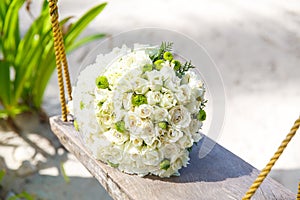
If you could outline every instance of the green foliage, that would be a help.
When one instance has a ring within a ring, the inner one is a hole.
[[[70,183],[70,179],[67,175],[65,171],[63,163],[61,161],[60,166],[61,172],[64,180],[67,184]]]
[[[34,200],[36,199],[35,196],[24,191],[25,192],[22,192],[13,196],[9,197],[8,200],[18,200],[22,199],[27,200]]]
[[[44,92],[51,76],[55,68],[55,57],[53,45],[53,37],[51,27],[48,4],[47,0],[44,0],[41,10],[40,15],[34,19],[31,25],[23,37],[20,36],[19,23],[19,10],[24,4],[26,0],[1,0],[0,3],[0,118],[15,115],[30,109],[40,109],[42,103]],[[105,7],[107,3],[103,3],[93,8],[86,13],[74,23],[70,25],[63,35],[66,51],[69,52],[91,41],[104,37],[104,34],[98,34],[85,37],[79,40],[76,39],[87,26]],[[68,17],[60,21],[60,26],[65,26],[72,17]]]
[[[6,173],[7,172],[3,169],[1,169],[0,172],[0,183],[1,183]]]
[[[172,47],[173,43],[171,42],[162,42],[159,49],[158,50],[158,51],[153,54],[150,58],[154,63],[156,60],[163,59],[163,57],[164,53],[172,50]]]

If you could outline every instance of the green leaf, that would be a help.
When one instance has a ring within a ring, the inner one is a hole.
[[[85,44],[98,39],[101,39],[107,35],[105,34],[100,33],[102,34],[97,34],[89,36],[87,36],[79,40],[74,42],[74,44],[72,44],[69,46],[67,46],[66,51],[70,52],[76,49]]]
[[[64,179],[66,183],[70,183],[70,179],[67,175],[65,171],[63,163],[61,161],[60,166],[61,172]]]
[[[6,173],[7,172],[3,169],[1,169],[0,172],[0,184],[3,179]]]
[[[23,192],[13,196],[9,197],[8,200],[16,200],[23,199],[30,200],[34,200],[35,198],[34,196],[30,194],[25,191],[23,191]]]
[[[7,12],[5,16],[2,32],[3,32],[3,49],[2,49],[4,57],[10,62],[13,62],[15,57],[17,48],[20,40],[19,25],[19,18],[18,12],[19,14],[19,9],[21,8],[25,1],[26,0],[12,0],[12,1],[8,8]]]
[[[12,91],[10,77],[10,64],[7,62],[3,60],[0,60],[0,97],[0,103],[2,103],[6,108],[9,104],[10,106]]]
[[[79,35],[87,26],[99,13],[101,13],[107,4],[108,3],[103,3],[91,9],[85,14],[75,23],[71,26],[70,30],[66,33],[65,38],[65,45],[67,46],[71,45],[74,41]]]
[[[45,21],[49,21],[49,13],[44,13],[39,17],[35,20],[21,41],[18,47],[18,53],[16,57],[15,63],[16,73],[16,78],[14,83],[15,91],[15,97],[14,101],[16,104],[23,93],[26,87],[28,88],[32,88],[32,85],[36,77],[35,76],[39,70],[41,59],[43,54],[47,53],[43,47],[45,42],[46,44],[51,43],[52,38],[51,27],[48,23],[45,23]],[[29,81],[28,85],[25,83]],[[33,77],[33,79],[30,78]]]

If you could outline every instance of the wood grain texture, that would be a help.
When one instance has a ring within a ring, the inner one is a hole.
[[[138,176],[125,174],[95,159],[83,145],[78,137],[79,133],[74,128],[72,123],[68,122],[62,122],[59,116],[50,118],[51,128],[58,137],[63,145],[72,153],[76,156],[79,160],[103,186],[114,199],[151,200],[169,199],[180,200],[217,199],[241,199],[257,176],[259,171],[252,166],[218,144],[215,145],[208,155],[199,160],[198,153],[204,140],[209,143],[214,142],[205,136],[192,151],[190,155],[191,158],[190,163],[187,167],[180,170],[181,176],[177,177],[165,178],[164,179],[152,176],[147,176],[143,178]],[[252,199],[260,200],[265,199],[295,199],[296,195],[272,179],[267,177]]]

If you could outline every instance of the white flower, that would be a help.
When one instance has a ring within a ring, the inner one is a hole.
[[[140,118],[146,118],[151,116],[153,112],[153,110],[154,110],[152,106],[147,104],[143,104],[137,107],[135,107],[135,111]]]
[[[162,157],[161,152],[156,149],[153,149],[145,151],[143,156],[142,157],[143,163],[147,165],[155,166],[159,165],[162,160]]]
[[[189,127],[190,134],[191,134],[194,141],[197,142],[202,138],[202,137],[199,131],[200,130],[202,126],[202,122],[196,119],[193,119],[190,124]]]
[[[204,92],[205,92],[204,88],[193,88],[192,91],[192,96],[194,100],[201,101],[204,99]]]
[[[129,137],[128,136],[126,133],[121,133],[115,130],[115,129],[111,129],[108,131],[103,133],[106,138],[112,143],[114,143],[118,145],[121,145],[128,140]]]
[[[174,97],[174,95],[172,91],[165,89],[160,104],[160,106],[164,108],[169,109],[174,106],[176,105],[177,101]]]
[[[194,114],[198,112],[199,112],[200,104],[201,106],[201,101],[192,101],[186,104],[185,105],[186,109],[187,107],[188,112],[192,113],[190,114]]]
[[[157,104],[161,101],[162,95],[160,92],[154,91],[150,91],[146,93],[147,100],[148,104],[152,105],[156,105]]]
[[[203,122],[192,119],[199,110],[200,106],[204,99],[205,87],[195,73],[188,71],[183,77],[179,78],[174,70],[174,65],[168,61],[164,61],[160,70],[150,68],[154,64],[150,57],[150,50],[158,51],[159,46],[155,47],[137,46],[132,50],[124,46],[120,48],[115,48],[110,54],[98,56],[95,64],[89,66],[80,73],[74,92],[74,98],[73,102],[74,112],[84,143],[92,152],[95,157],[124,172],[141,176],[152,174],[164,177],[178,174],[180,168],[188,164],[189,156],[187,149],[200,140],[201,136],[199,132]],[[105,76],[109,83],[109,89],[98,89],[94,81],[100,76]],[[159,165],[167,160],[171,166],[161,169]],[[71,109],[73,105],[67,105]]]
[[[143,78],[138,77],[134,77],[136,78],[132,79],[131,84],[134,89],[134,91],[138,94],[145,94],[149,89],[149,85],[147,80]]]
[[[122,149],[117,146],[113,145],[115,146],[109,145],[111,146],[107,146],[100,148],[99,149],[97,153],[97,158],[102,160],[106,162],[109,162],[115,164],[119,164],[123,159],[123,153]]]
[[[181,85],[179,88],[178,93],[177,91],[175,95],[178,101],[184,104],[189,102],[191,94],[191,88],[187,85]]]
[[[182,149],[184,149],[188,148],[192,146],[194,142],[194,140],[189,132],[188,131],[190,130],[184,130],[184,134],[185,133],[177,142]]]
[[[141,119],[136,113],[129,111],[126,115],[124,119],[125,123],[125,125],[126,129],[130,130],[131,134],[136,135],[138,135],[142,130],[142,124],[143,124]]]
[[[144,141],[147,145],[151,146],[155,140],[156,139],[155,130],[153,125],[151,121],[145,121],[147,122],[143,122],[143,126],[142,131],[140,136]]]
[[[178,141],[183,135],[183,132],[182,131],[170,128],[167,133],[168,140],[170,143],[174,143]]]
[[[191,134],[198,132],[202,126],[202,122],[196,119],[192,119],[189,126],[189,130]]]
[[[162,108],[158,106],[157,105],[154,109],[154,111],[152,116],[154,121],[156,122],[163,121],[167,121],[168,117],[169,119],[169,114],[167,110],[164,108]]]
[[[186,108],[184,106],[180,105],[172,108],[169,112],[171,119],[170,117],[170,121],[171,125],[172,125],[178,128],[184,128],[188,126],[189,126],[190,122],[191,122],[191,118],[190,114]]]
[[[122,104],[125,110],[128,110],[126,111],[130,110],[130,109],[132,105],[132,94],[134,93],[124,93],[123,96],[122,100]]]
[[[177,147],[176,143],[172,143],[168,144],[165,144],[165,145],[161,147],[161,151],[163,155],[163,156],[165,159],[169,159],[171,163],[175,161],[177,159],[179,154],[180,154],[180,150],[178,146]]]
[[[151,90],[155,91],[160,90],[163,84],[163,77],[161,73],[159,72],[161,71],[153,70],[152,71],[148,71],[145,73],[147,78],[149,81],[149,85]]]
[[[190,77],[189,78],[189,84],[191,88],[201,88],[203,87],[203,83],[202,82],[197,75],[193,72],[190,72],[188,73]]]

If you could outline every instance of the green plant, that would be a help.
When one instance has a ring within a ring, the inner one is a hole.
[[[48,4],[47,0],[44,0],[40,14],[33,22],[23,37],[20,36],[19,23],[19,10],[25,4],[26,0],[1,0],[0,3],[0,118],[8,117],[12,117],[24,111],[33,109],[40,110],[45,89],[52,74],[55,68],[55,58],[53,44],[53,39],[50,20]],[[77,39],[80,34],[86,27],[105,7],[107,3],[103,3],[90,10],[75,22],[68,27],[63,36],[64,38],[66,52],[70,52],[86,43],[96,39],[103,38],[106,34],[98,34],[85,37],[77,41]],[[72,17],[68,17],[60,21],[61,26],[65,26]]]

